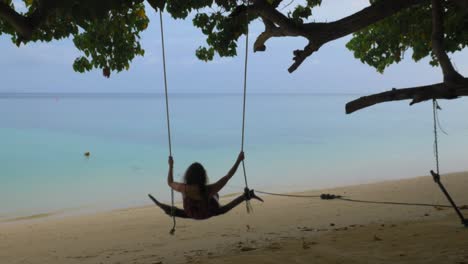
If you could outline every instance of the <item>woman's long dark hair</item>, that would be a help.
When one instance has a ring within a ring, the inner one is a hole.
[[[200,163],[196,162],[189,166],[185,173],[184,180],[185,183],[189,185],[197,185],[199,188],[200,193],[204,201],[208,201],[208,191],[206,185],[207,187],[208,179],[207,174],[205,168]]]

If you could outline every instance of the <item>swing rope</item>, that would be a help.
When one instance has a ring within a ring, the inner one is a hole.
[[[439,122],[438,118],[437,111],[442,109],[435,98],[433,100],[433,118],[434,140],[434,151],[436,166],[436,172],[431,170],[430,172],[433,177],[434,182],[438,185],[441,190],[448,200],[458,216],[461,220],[462,224],[466,227],[468,227],[468,219],[465,219],[464,215],[461,213],[460,209],[456,204],[450,195],[441,181],[440,172],[439,156],[438,141],[438,126]]]
[[[244,151],[245,133],[245,128],[246,106],[247,83],[248,63],[248,58],[249,36],[249,22],[248,11],[246,11],[246,30],[245,47],[244,70],[243,94],[243,102],[242,125],[242,132],[241,149],[242,153]],[[247,196],[246,205],[246,209],[248,213],[253,211],[250,201],[248,184],[245,163],[243,159],[242,164],[243,171],[245,186],[245,192]],[[245,2],[248,9],[248,0]]]
[[[270,195],[291,197],[304,198],[320,198],[324,200],[333,200],[335,199],[348,202],[363,203],[377,204],[396,205],[417,206],[421,206],[441,208],[453,208],[456,212],[465,227],[468,227],[468,219],[465,219],[463,215],[460,210],[468,209],[468,205],[460,206],[462,207],[457,206],[444,186],[440,180],[440,164],[439,157],[438,134],[438,130],[440,126],[438,115],[438,110],[442,110],[438,103],[434,97],[432,106],[433,108],[433,119],[434,149],[434,153],[436,169],[436,172],[431,170],[430,172],[433,178],[450,203],[450,205],[433,204],[425,203],[415,203],[399,202],[383,201],[361,200],[348,198],[340,195],[329,194],[313,195],[303,195],[283,194],[267,192],[257,190],[257,192]],[[446,132],[441,129],[442,132],[446,134]]]
[[[438,130],[437,126],[438,122],[437,112],[440,108],[441,109],[436,99],[433,99],[433,122],[434,142],[434,153],[436,165],[436,173],[439,174],[440,174],[439,156],[438,147]]]
[[[166,115],[167,127],[168,140],[169,156],[172,157],[172,149],[171,132],[170,128],[169,105],[168,94],[167,73],[166,66],[165,47],[162,12],[164,10],[160,10],[159,14],[160,22],[161,41],[162,47],[163,70],[164,81],[165,93]],[[173,225],[171,231],[170,229],[170,233],[172,236],[175,232],[176,222],[174,208],[174,191],[171,187],[171,214],[173,222]]]
[[[349,202],[361,203],[376,204],[394,205],[413,206],[431,207],[440,208],[452,208],[452,206],[443,204],[420,203],[402,202],[387,201],[365,200],[347,198],[350,196],[345,196],[333,194],[323,193],[319,195],[309,195],[291,194],[277,193],[269,192],[258,190],[255,191],[258,193],[266,194],[268,195],[284,197],[301,198],[319,198],[322,200],[339,200]],[[465,205],[458,207],[460,210],[464,210],[468,209],[468,205]]]

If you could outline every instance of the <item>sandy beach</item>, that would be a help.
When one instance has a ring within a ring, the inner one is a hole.
[[[171,226],[171,220],[148,201],[148,206],[86,215],[55,218],[45,215],[32,220],[20,220],[0,223],[0,263],[16,264],[23,263],[127,263],[131,264],[184,263],[454,263],[459,264],[468,263],[468,228],[463,227],[452,209],[429,207],[355,203],[337,200],[326,201],[314,198],[297,198],[262,195],[266,203],[253,202],[254,212],[248,215],[243,205],[228,214],[204,221],[178,220],[176,233],[173,237],[168,232]],[[300,195],[314,195],[324,193],[332,193],[356,199],[399,202],[449,204],[430,176],[305,192]],[[444,175],[442,180],[459,206],[468,204],[468,172]],[[225,197],[221,202],[225,202],[233,197]]]

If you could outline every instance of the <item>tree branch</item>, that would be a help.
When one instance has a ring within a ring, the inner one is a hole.
[[[453,2],[459,6],[461,8],[468,9],[468,0],[452,0],[452,2]]]
[[[323,42],[328,42],[348,35],[365,28],[381,20],[394,15],[403,10],[413,6],[425,3],[429,3],[429,0],[381,0],[351,15],[330,23],[310,23],[304,24],[304,28],[309,32],[309,37],[321,38]]]
[[[424,3],[428,3],[430,0],[384,0],[378,1],[374,4],[354,14],[334,22],[326,23],[315,23],[297,24],[280,12],[273,6],[264,0],[254,0],[254,3],[257,7],[259,16],[278,26],[278,31],[282,32],[282,36],[302,36],[308,39],[309,43],[304,50],[297,50],[294,52],[295,56],[293,65],[287,70],[291,72],[295,71],[307,57],[311,55],[326,43],[360,30],[368,26],[393,15],[407,8]],[[267,40],[275,35],[270,36],[265,32],[260,35],[262,38],[259,42],[264,44]]]
[[[310,41],[309,42],[303,50],[295,50],[293,54],[294,54],[293,61],[294,59],[294,63],[288,68],[288,72],[291,73],[295,71],[303,62],[305,59],[311,55],[320,48],[322,44],[315,44],[314,42]]]
[[[464,78],[458,73],[453,66],[445,50],[444,45],[444,39],[443,16],[443,12],[441,0],[431,0],[432,4],[432,49],[437,58],[442,69],[444,77],[444,82],[455,82]]]
[[[393,89],[389,91],[362,97],[346,104],[346,113],[349,114],[367,107],[377,104],[386,102],[412,99],[410,105],[433,99],[455,99],[461,96],[468,96],[468,78],[464,78],[456,83],[439,83],[431,85],[410,88],[398,89]]]
[[[266,50],[266,46],[265,44],[270,38],[275,37],[282,37],[287,35],[278,27],[274,25],[275,24],[270,21],[265,19],[262,19],[265,26],[265,30],[258,36],[254,44],[254,52],[260,51],[264,51]]]
[[[0,1],[0,16],[14,28],[16,32],[18,32],[21,37],[25,39],[29,39],[32,35],[33,31],[34,30],[32,26],[29,22],[27,18],[23,16],[18,13],[8,5],[3,2]]]
[[[410,105],[432,99],[454,99],[463,96],[468,96],[468,78],[465,78],[455,70],[444,48],[443,9],[441,0],[431,0],[432,6],[432,49],[440,64],[444,77],[444,82],[436,84],[418,87],[401,89],[393,89],[389,91],[377,94],[362,97],[346,104],[346,113],[349,114],[358,110],[380,103],[392,101],[411,99]]]
[[[264,0],[255,0],[253,5],[257,7],[259,16],[279,26],[283,32],[285,32],[287,36],[292,35],[290,34],[297,35],[306,36],[306,33],[302,27],[302,25],[295,24],[295,23],[279,11],[273,6]]]

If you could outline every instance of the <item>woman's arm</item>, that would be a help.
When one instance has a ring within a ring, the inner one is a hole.
[[[235,163],[231,169],[229,170],[227,174],[215,183],[211,185],[210,184],[209,190],[211,194],[214,194],[219,192],[235,174],[240,164],[244,159],[244,152],[240,152],[240,153]]]
[[[167,182],[170,187],[174,190],[179,192],[183,192],[184,190],[184,184],[182,183],[174,182],[173,177],[173,163],[174,165],[173,157],[171,156],[169,156],[168,165],[169,163],[169,168]]]

